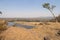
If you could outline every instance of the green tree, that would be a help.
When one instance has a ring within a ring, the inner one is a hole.
[[[57,21],[58,21],[55,16],[53,12],[53,10],[56,6],[55,5],[51,5],[48,3],[44,3],[42,6],[50,11],[57,23]]]

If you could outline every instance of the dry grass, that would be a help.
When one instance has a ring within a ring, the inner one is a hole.
[[[6,21],[5,20],[1,20],[0,18],[0,31],[2,31],[6,29],[7,28],[6,23]]]
[[[31,25],[35,26],[35,28],[29,29],[22,28],[18,27],[11,27],[9,28],[1,34],[0,33],[0,37],[3,37],[0,39],[7,40],[60,40],[60,23],[46,22],[48,23],[38,22],[15,22],[18,23],[25,25]]]
[[[29,30],[22,28],[15,27],[11,27],[9,28],[0,35],[5,38],[2,39],[7,40],[36,40],[39,39],[35,37],[37,36],[35,36],[30,32],[29,31]]]

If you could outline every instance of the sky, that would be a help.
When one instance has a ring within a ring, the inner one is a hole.
[[[55,5],[56,6],[53,12],[54,12],[55,16],[59,15],[60,13],[60,0],[0,0],[0,11],[4,14],[0,15],[0,17],[7,18],[28,18],[41,17],[50,17],[51,16],[52,18],[52,14],[46,9],[42,7],[42,4],[46,3],[50,3],[51,5]]]

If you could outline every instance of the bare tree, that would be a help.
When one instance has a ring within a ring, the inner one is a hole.
[[[56,22],[58,21],[55,16],[53,12],[53,10],[56,6],[55,5],[51,5],[48,3],[44,3],[42,6],[50,11],[54,18],[55,18]]]

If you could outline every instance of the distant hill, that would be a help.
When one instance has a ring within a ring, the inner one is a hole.
[[[18,21],[48,21],[54,18],[52,17],[42,17],[38,18],[0,18],[1,19],[2,19],[9,21],[13,21],[11,20]]]

